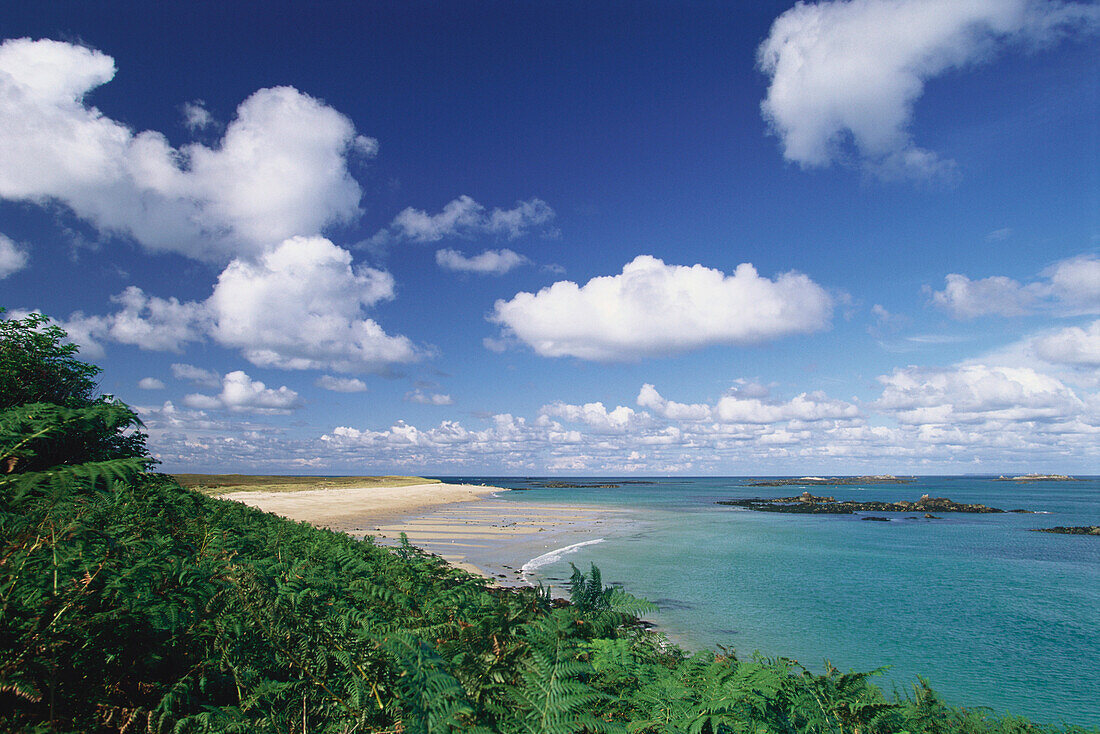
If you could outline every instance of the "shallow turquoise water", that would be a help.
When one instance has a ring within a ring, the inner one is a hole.
[[[801,487],[749,487],[747,478],[657,479],[654,485],[625,485],[617,489],[545,489],[501,495],[517,503],[602,505],[632,508],[633,523],[600,532],[604,542],[584,546],[537,571],[551,583],[568,576],[570,560],[583,568],[597,563],[606,582],[621,583],[631,592],[659,603],[658,621],[691,647],[727,646],[746,656],[754,651],[793,658],[820,672],[825,658],[843,670],[891,666],[879,681],[884,688],[908,689],[919,673],[952,703],[1017,713],[1045,722],[1100,723],[1100,538],[1027,532],[1028,528],[1062,525],[1100,525],[1100,481],[1019,484],[972,477],[919,478],[914,484],[818,488],[815,493],[856,500],[915,500],[923,493],[1007,509],[1021,507],[1050,514],[943,515],[944,519],[863,522],[856,516],[805,516],[752,512],[713,504],[720,498],[799,495]],[[474,480],[508,487],[526,485],[514,479],[479,477]]]

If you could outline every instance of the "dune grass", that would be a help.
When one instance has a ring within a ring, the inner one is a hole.
[[[435,483],[440,480],[411,476],[354,476],[348,477],[221,474],[177,474],[172,476],[180,485],[200,492],[206,495],[213,496],[237,492],[291,492],[308,490],[371,487],[396,487]]]

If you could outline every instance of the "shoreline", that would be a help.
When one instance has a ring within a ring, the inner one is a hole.
[[[241,502],[251,507],[361,538],[373,535],[381,545],[395,545],[404,532],[410,543],[458,568],[483,577],[497,586],[529,586],[542,581],[535,570],[548,562],[529,564],[556,554],[555,560],[583,546],[602,541],[607,529],[603,526],[613,513],[599,507],[532,504],[494,500],[498,494],[511,491],[501,487],[441,482],[415,485],[304,489],[290,492],[237,491],[218,495],[221,499]]]

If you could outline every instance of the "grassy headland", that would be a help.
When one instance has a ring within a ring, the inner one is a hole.
[[[183,487],[194,489],[204,494],[215,495],[246,491],[265,492],[289,492],[331,488],[372,487],[395,487],[436,483],[440,480],[409,476],[369,476],[347,477],[263,475],[222,474],[176,474],[171,477]]]

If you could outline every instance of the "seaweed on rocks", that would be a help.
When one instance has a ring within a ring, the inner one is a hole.
[[[1100,526],[1058,526],[1050,528],[1036,528],[1031,530],[1034,532],[1040,532],[1057,534],[1076,535],[1087,535],[1100,536]]]
[[[735,506],[757,511],[799,514],[853,514],[857,512],[945,512],[968,513],[1003,513],[1004,510],[980,504],[957,503],[947,498],[936,498],[925,495],[915,502],[900,501],[896,502],[874,501],[857,502],[853,501],[837,501],[832,497],[821,497],[805,492],[797,497],[769,498],[757,498],[716,501],[718,505]]]

